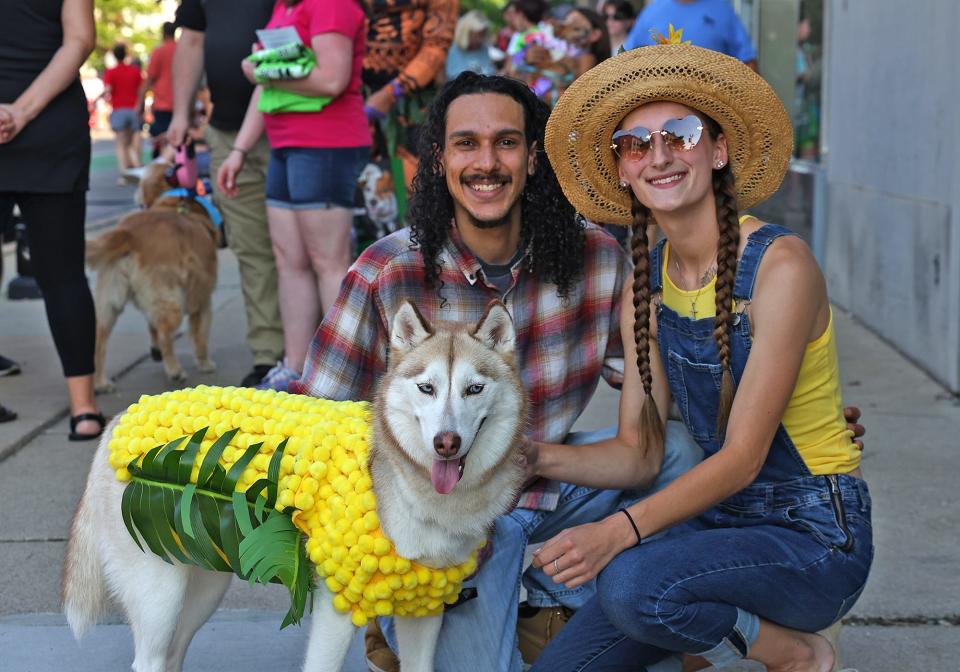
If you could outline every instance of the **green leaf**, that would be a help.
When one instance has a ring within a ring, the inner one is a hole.
[[[281,462],[287,441],[280,443],[271,459],[267,478],[261,478],[243,493],[235,489],[246,468],[262,448],[262,444],[251,445],[228,471],[219,462],[224,450],[236,433],[233,429],[213,443],[197,467],[199,452],[205,433],[205,429],[154,448],[127,466],[133,478],[125,489],[121,503],[121,514],[127,530],[142,550],[148,549],[167,562],[172,558],[207,569],[233,572],[250,581],[280,582],[287,586],[291,596],[291,607],[281,627],[299,621],[313,596],[313,568],[305,551],[302,534],[287,514],[275,511]],[[190,482],[195,466],[198,474],[197,483]]]
[[[286,586],[291,596],[291,606],[280,628],[293,623],[299,623],[305,611],[307,597],[313,589],[311,566],[305,552],[301,532],[293,523],[289,516],[273,510],[265,522],[255,529],[253,533],[243,540],[240,545],[241,572],[249,576],[250,581],[265,583],[278,579]]]
[[[208,451],[202,463],[197,480],[197,483],[202,486],[206,485],[208,480],[213,475],[224,450],[239,431],[238,427],[228,431],[215,442]]]

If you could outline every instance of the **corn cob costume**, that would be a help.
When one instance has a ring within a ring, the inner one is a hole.
[[[208,427],[189,479],[196,484],[203,458],[218,438],[239,427],[218,461],[229,470],[250,446],[263,441],[263,446],[246,467],[235,489],[244,491],[266,475],[270,458],[284,439],[288,442],[280,463],[276,509],[290,514],[294,524],[306,537],[306,553],[332,594],[335,608],[350,615],[354,624],[363,627],[372,616],[423,616],[440,614],[445,604],[457,601],[463,579],[476,569],[476,551],[461,565],[437,570],[398,556],[392,542],[385,537],[380,527],[368,464],[372,412],[367,402],[335,402],[281,392],[245,388],[200,386],[141,398],[127,409],[114,431],[109,445],[110,463],[120,481],[128,482],[133,477],[127,467],[157,446]]]

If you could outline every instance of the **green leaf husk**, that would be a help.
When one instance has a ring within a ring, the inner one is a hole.
[[[215,571],[229,571],[252,583],[283,583],[291,594],[291,605],[281,625],[298,624],[306,611],[309,597],[312,609],[313,570],[305,551],[302,533],[293,523],[289,513],[276,511],[280,463],[288,441],[283,441],[272,456],[267,477],[257,481],[244,493],[235,489],[246,467],[259,452],[263,444],[252,444],[227,472],[218,460],[237,431],[232,431],[219,438],[207,452],[199,466],[197,482],[192,484],[190,478],[206,429],[194,433],[181,449],[184,437],[154,448],[128,465],[132,478],[122,494],[121,511],[125,526],[141,550],[149,550],[168,563],[176,561]]]

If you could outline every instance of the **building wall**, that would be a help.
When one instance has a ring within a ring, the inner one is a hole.
[[[879,333],[953,391],[960,391],[960,171],[956,167],[960,146],[957,118],[960,113],[960,81],[956,60],[960,6],[955,0],[929,0],[906,4],[900,0],[829,0],[826,97],[824,115],[828,188],[825,267],[832,299]]]

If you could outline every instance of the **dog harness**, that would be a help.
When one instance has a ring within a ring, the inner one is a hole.
[[[199,194],[196,190],[179,187],[178,188],[170,189],[162,193],[158,198],[174,197],[188,199],[196,202],[204,208],[215,228],[220,229],[223,223],[223,218],[220,212],[209,198]]]

